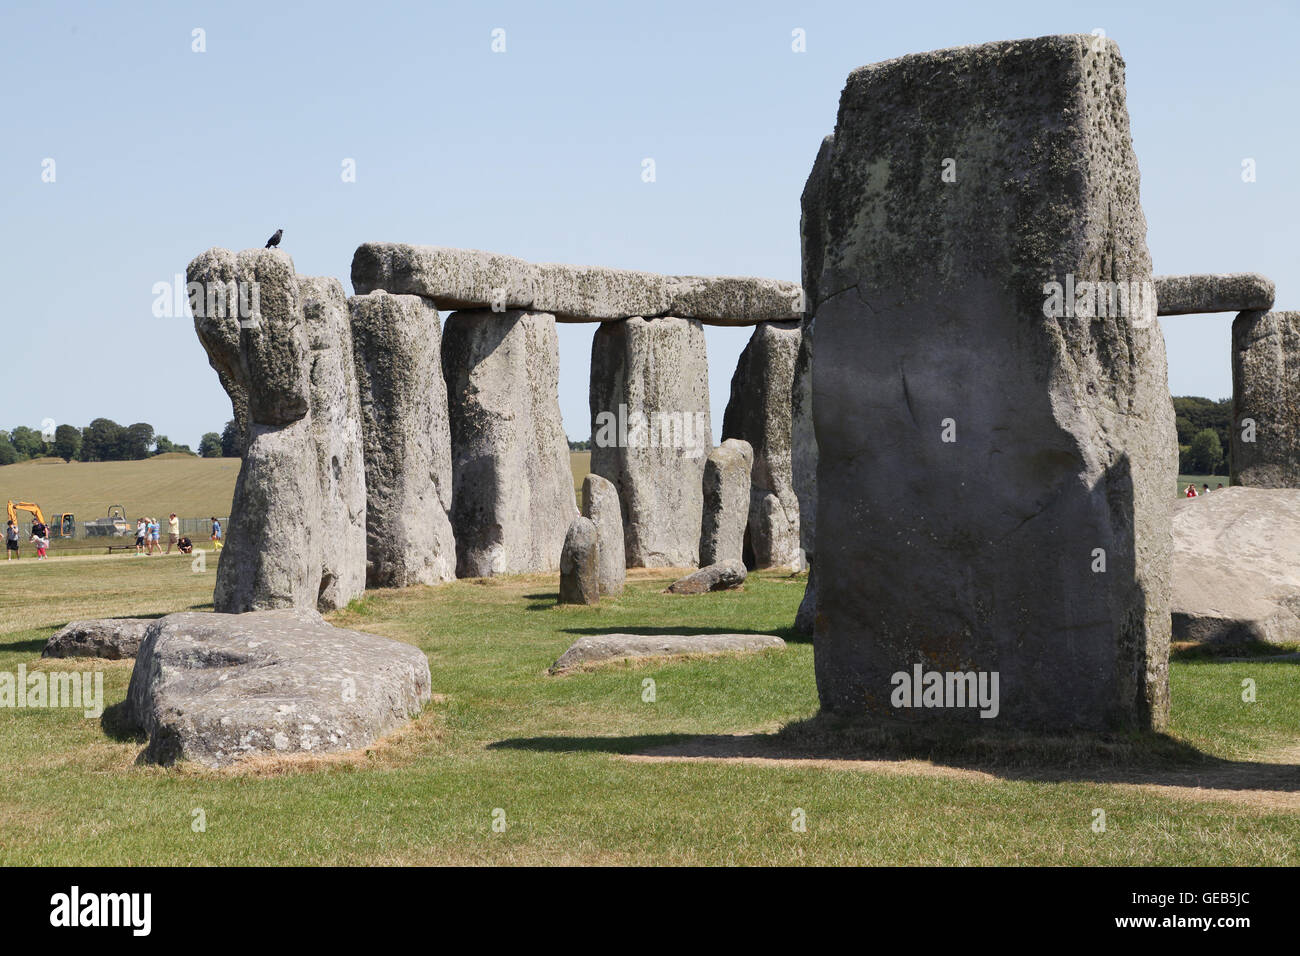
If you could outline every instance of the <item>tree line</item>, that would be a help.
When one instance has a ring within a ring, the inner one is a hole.
[[[67,461],[110,461],[139,460],[167,453],[196,454],[189,445],[173,443],[166,435],[158,434],[149,423],[136,423],[124,426],[108,418],[97,418],[84,428],[62,423],[48,436],[37,429],[21,425],[7,431],[0,429],[0,466],[45,457],[57,457]],[[197,455],[205,458],[240,457],[237,423],[232,418],[221,432],[204,433],[200,441]]]
[[[1179,449],[1179,474],[1210,475],[1228,475],[1230,471],[1230,433],[1232,426],[1231,399],[1227,398],[1216,401],[1201,397],[1185,396],[1173,398]]]

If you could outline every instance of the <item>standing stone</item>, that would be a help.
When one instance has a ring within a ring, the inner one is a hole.
[[[442,346],[442,363],[448,391],[453,471],[452,523],[456,536],[458,577],[474,577],[556,570],[569,524],[577,512],[568,447],[558,404],[558,342],[554,316],[542,313],[475,311],[454,312],[447,321]]]
[[[309,367],[311,421],[321,499],[321,573],[317,606],[321,611],[341,608],[364,593],[366,582],[366,492],[361,425],[348,306],[342,284],[334,278],[297,277],[310,350]]]
[[[748,522],[753,451],[749,443],[740,439],[726,439],[708,454],[703,474],[703,511],[699,553],[699,565],[706,566],[729,560],[742,561],[746,526]]]
[[[246,402],[248,418],[243,459],[232,502],[226,545],[220,554],[214,590],[214,610],[233,613],[289,607],[315,608],[321,591],[321,518],[323,510],[315,433],[311,421],[310,344],[292,259],[280,250],[255,249],[238,252],[214,248],[195,258],[188,267],[186,280],[199,288],[191,298],[196,331],[223,383],[231,387],[232,402]]]
[[[1114,42],[1091,36],[1053,36],[910,55],[856,70],[843,90],[826,188],[826,248],[815,303],[814,418],[819,449],[815,666],[820,699],[827,711],[924,721],[980,721],[978,708],[908,707],[893,676],[923,670],[998,673],[1000,724],[1037,729],[1164,727],[1167,718],[1170,617],[1170,494],[1176,476],[1176,443],[1162,335],[1150,301],[1134,315],[1067,316],[1045,284],[1090,281],[1150,283],[1150,263],[1124,94],[1124,63]]]
[[[1263,488],[1300,488],[1300,312],[1242,312],[1233,322],[1233,425],[1231,435],[1231,484]]]
[[[596,524],[589,518],[578,516],[573,518],[567,531],[560,558],[560,579],[559,604],[597,604],[600,596],[599,550]]]
[[[591,471],[614,483],[623,513],[626,567],[683,567],[697,564],[702,512],[701,484],[705,457],[712,443],[706,346],[701,323],[673,317],[646,319],[635,317],[623,321],[603,323],[593,336],[590,385],[592,436]]]
[[[792,470],[792,398],[795,364],[801,337],[798,322],[768,322],[757,325],[751,339],[742,353],[731,383],[731,394],[724,417],[723,437],[747,440],[754,450],[748,528],[747,564],[757,568],[801,566],[799,538],[799,502],[794,490]]]
[[[366,492],[366,581],[371,587],[398,587],[447,581],[455,577],[456,546],[449,515],[452,498],[451,450],[446,391],[441,367],[439,314],[428,302],[415,295],[390,295],[382,291],[350,298],[352,342],[359,393]]]
[[[601,596],[621,594],[624,590],[626,573],[622,516],[617,491],[613,484],[601,476],[589,473],[584,479],[582,513],[594,523],[596,530],[599,560],[599,588]]]

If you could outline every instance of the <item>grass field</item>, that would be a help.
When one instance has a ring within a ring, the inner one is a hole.
[[[1293,661],[1219,659],[1184,650],[1171,663],[1173,721],[1169,737],[1124,737],[1074,743],[987,739],[981,743],[890,744],[858,732],[845,747],[817,720],[811,646],[787,631],[804,587],[801,577],[753,574],[743,591],[693,597],[663,595],[670,572],[634,572],[626,594],[595,607],[555,607],[556,576],[534,576],[371,593],[332,620],[417,645],[429,656],[436,699],[417,722],[363,754],[315,761],[281,760],[238,771],[136,767],[140,741],[112,738],[79,711],[0,709],[0,864],[606,863],[611,864],[1300,864],[1300,667]],[[152,614],[209,607],[213,573],[194,574],[187,559],[122,560],[87,558],[0,568],[0,668],[97,669],[105,673],[106,704],[124,698],[130,662],[39,661],[40,647],[57,625],[79,616]],[[606,630],[685,631],[774,631],[791,641],[787,650],[754,656],[607,666],[561,678],[543,671],[580,634]],[[1241,702],[1241,681],[1257,681],[1257,702]],[[1106,811],[1106,832],[1092,830],[1096,808]],[[506,831],[493,832],[493,811],[505,811]],[[796,810],[806,814],[806,833],[791,828]],[[647,678],[655,682],[654,702],[642,699]],[[206,832],[191,828],[201,809]]]

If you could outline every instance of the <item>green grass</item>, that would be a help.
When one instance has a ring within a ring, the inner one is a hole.
[[[136,767],[139,741],[112,739],[79,712],[0,710],[0,864],[692,863],[1214,865],[1300,863],[1300,773],[1296,751],[1300,719],[1300,665],[1257,659],[1236,663],[1187,651],[1171,662],[1173,720],[1169,737],[1102,739],[1053,747],[1016,739],[948,752],[938,745],[886,746],[863,730],[829,728],[818,720],[811,644],[792,641],[785,652],[612,666],[551,678],[543,670],[579,635],[597,630],[753,630],[786,635],[803,587],[801,578],[754,574],[742,592],[679,598],[660,593],[671,573],[635,573],[624,596],[593,607],[556,608],[553,575],[374,592],[331,617],[337,623],[414,643],[429,655],[436,700],[412,727],[359,756],[307,765],[284,760],[241,772]],[[210,605],[212,573],[192,574],[188,560],[33,563],[0,571],[0,666],[103,670],[108,704],[124,698],[130,663],[36,662],[44,639],[65,620],[94,614],[151,614]],[[724,752],[782,754],[792,759],[768,763],[629,760],[624,755],[705,735],[758,734],[723,746]],[[1258,682],[1257,703],[1240,701],[1240,683],[1247,676]],[[1093,808],[1107,810],[1107,832],[1092,832]],[[808,815],[806,833],[789,824],[796,807]],[[191,830],[194,809],[206,815],[206,833]],[[655,681],[656,702],[642,702],[644,680]],[[491,829],[496,808],[505,810],[506,832]],[[874,757],[885,763],[856,765],[843,756]]]

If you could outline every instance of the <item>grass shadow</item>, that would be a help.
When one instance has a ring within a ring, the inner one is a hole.
[[[147,736],[143,730],[133,724],[129,718],[126,701],[121,701],[106,708],[100,718],[101,730],[111,739],[117,742],[134,742],[144,744],[147,740]]]
[[[1236,643],[1190,644],[1171,648],[1170,661],[1198,661],[1213,660],[1236,661],[1256,659],[1300,662],[1300,645],[1292,644],[1275,644],[1256,640]]]

